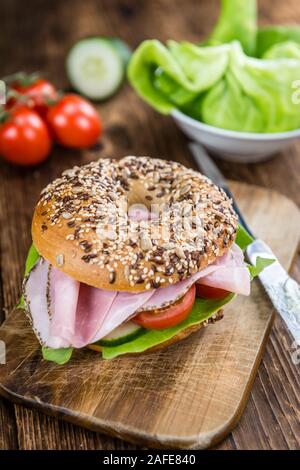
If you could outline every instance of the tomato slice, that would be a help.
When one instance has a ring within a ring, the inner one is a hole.
[[[147,329],[162,329],[171,327],[176,325],[180,323],[186,319],[192,308],[194,304],[195,299],[196,291],[195,285],[193,285],[181,300],[170,306],[164,309],[159,309],[150,311],[142,312],[132,319],[132,321],[143,327]]]
[[[197,284],[196,286],[196,290],[197,296],[202,298],[209,299],[223,299],[228,296],[231,292],[222,289],[209,286],[205,285]]]

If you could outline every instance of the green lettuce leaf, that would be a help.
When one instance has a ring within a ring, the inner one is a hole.
[[[256,0],[221,0],[221,10],[218,21],[213,31],[208,40],[208,43],[213,44],[221,44],[228,43],[234,40],[239,40],[246,54],[251,55],[255,55],[256,51],[257,27],[257,9]]]
[[[256,261],[256,265],[247,265],[252,281],[256,277],[266,268],[275,262],[274,259],[267,258],[257,257]],[[253,237],[239,224],[235,242],[244,252],[248,246],[254,241]]]
[[[36,263],[40,256],[37,250],[34,245],[35,244],[32,244],[29,250],[26,261],[25,266],[25,276],[29,273]]]
[[[277,44],[273,45],[270,49],[267,50],[263,57],[265,59],[271,60],[284,59],[286,58],[300,60],[300,43],[297,43],[293,41],[287,41]]]
[[[238,79],[232,71],[228,71],[225,77],[215,86],[211,88],[203,99],[201,104],[200,115],[204,122],[213,126],[223,128],[229,128],[238,131],[245,131],[249,130],[262,131],[265,125],[264,116],[253,99],[244,92],[243,87],[241,87]]]
[[[203,91],[208,89],[220,79],[225,72],[228,62],[230,46],[209,47],[201,48],[188,42],[180,43],[173,41],[168,41],[168,48],[156,40],[145,40],[136,50],[132,56],[128,69],[128,77],[132,85],[140,96],[161,113],[168,114],[176,107],[176,103],[183,103],[196,97]]]
[[[271,259],[267,258],[257,257],[256,261],[256,265],[248,265],[248,267],[251,277],[251,279],[253,279],[259,275],[263,270],[275,262],[275,259]]]
[[[267,59],[260,59],[249,57],[244,53],[238,41],[220,46],[202,47],[185,42],[168,41],[167,48],[158,41],[144,41],[134,52],[128,68],[129,80],[139,95],[158,111],[166,114],[171,113],[173,109],[179,109],[186,114],[209,125],[221,128],[239,131],[264,133],[282,132],[300,128],[299,106],[292,101],[291,96],[292,84],[296,77],[300,77],[300,59],[297,59],[295,48],[291,51],[291,45],[285,45],[285,54],[293,55],[293,61],[289,58],[279,58],[271,60],[272,54],[277,55],[284,53],[283,49],[270,51]]]
[[[42,351],[43,357],[45,360],[54,362],[59,365],[62,365],[68,362],[71,358],[73,352],[73,348],[65,348],[55,349],[44,347],[42,347]]]
[[[278,44],[283,43],[290,41],[300,44],[300,27],[294,26],[272,26],[258,29],[257,42],[257,56],[262,57],[266,54],[269,49]]]
[[[26,277],[36,263],[40,256],[34,245],[32,244],[28,252],[27,258],[25,264],[25,270],[24,277]],[[17,306],[17,308],[25,308],[24,296],[22,295],[19,302]]]
[[[293,103],[291,96],[292,84],[296,77],[300,76],[300,60],[264,60],[246,57],[237,43],[232,44],[230,65],[225,77],[227,87],[223,94],[214,94],[214,87],[208,92],[208,96],[204,99],[202,113],[204,122],[214,126],[240,131],[265,133],[282,132],[292,130],[300,127],[300,119],[299,106]],[[248,107],[249,116],[245,113]],[[239,123],[236,118],[242,119]]]
[[[239,224],[238,227],[237,235],[236,236],[235,243],[244,251],[247,247],[247,246],[251,244],[254,240],[251,236],[245,229],[244,227]]]
[[[120,345],[112,347],[103,347],[102,352],[103,359],[111,359],[126,353],[140,353],[173,337],[178,333],[186,328],[204,321],[208,319],[222,307],[232,300],[235,294],[231,294],[222,300],[206,300],[197,298],[192,310],[187,319],[178,325],[174,326],[174,327],[162,330],[150,330],[141,336],[130,342]]]

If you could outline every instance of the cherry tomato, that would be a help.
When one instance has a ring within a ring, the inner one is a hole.
[[[39,115],[34,111],[24,106],[18,107],[9,113],[4,123],[0,124],[0,155],[10,162],[21,165],[34,165],[39,163],[46,159],[51,149],[51,141],[47,127]]]
[[[194,284],[181,300],[177,302],[169,307],[164,309],[159,309],[151,311],[142,312],[132,319],[132,321],[147,329],[162,329],[171,327],[176,325],[180,323],[186,319],[192,308],[194,304],[196,291]]]
[[[28,98],[28,102],[26,104],[37,112],[44,117],[46,114],[48,109],[49,103],[57,98],[57,91],[55,87],[48,81],[41,78],[27,85],[17,82],[10,87],[21,95]],[[15,104],[18,100],[13,98],[8,103],[9,107]]]
[[[196,292],[198,297],[209,299],[223,299],[228,296],[230,292],[219,288],[215,288],[210,286],[198,284],[196,284]]]
[[[47,115],[47,122],[54,138],[57,142],[67,147],[74,148],[84,148],[93,146],[97,142],[102,130],[101,122],[98,114],[94,107],[89,102],[77,95],[69,94],[64,96],[54,105],[49,108]]]

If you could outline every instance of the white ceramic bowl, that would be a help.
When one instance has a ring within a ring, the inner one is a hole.
[[[171,115],[177,124],[188,137],[202,144],[215,155],[225,160],[236,162],[245,163],[262,161],[290,146],[293,142],[300,138],[300,129],[286,132],[264,134],[232,131],[214,127],[198,121],[184,114],[177,110],[174,110]]]

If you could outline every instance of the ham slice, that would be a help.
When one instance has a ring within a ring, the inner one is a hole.
[[[236,244],[224,255],[214,263],[192,276],[188,279],[167,287],[135,294],[123,292],[106,291],[82,284],[50,265],[46,261],[41,259],[31,272],[24,286],[25,297],[32,319],[34,329],[43,344],[51,348],[73,347],[80,348],[97,341],[105,336],[140,311],[161,308],[173,303],[182,297],[195,282],[227,290],[231,292],[248,295],[250,291],[250,277],[249,272],[245,264],[243,252]]]
[[[124,292],[118,292],[116,297],[109,310],[106,316],[106,320],[98,332],[95,335],[92,342],[96,342],[98,340],[102,338],[112,331],[121,324],[133,316],[136,312],[152,295],[154,291],[146,291],[146,292],[135,294]]]
[[[166,307],[171,304],[178,300],[185,295],[185,294],[194,283],[198,281],[201,276],[207,275],[211,272],[215,270],[215,266],[209,266],[200,272],[193,275],[187,279],[175,284],[169,285],[168,287],[162,288],[155,290],[149,300],[143,304],[139,311],[151,310],[159,308]]]
[[[243,252],[235,243],[228,252],[222,257],[218,259],[214,265],[215,269],[211,272],[200,278],[199,283],[205,285],[226,290],[238,294],[244,295],[246,296],[250,294],[250,273],[245,263]]]
[[[94,338],[98,336],[104,323],[111,306],[113,304],[114,300],[118,294],[116,291],[107,291],[89,286],[85,284],[80,284],[79,296],[76,311],[75,334],[72,343],[76,348],[79,348],[96,341]]]
[[[54,348],[62,348],[67,347],[71,344],[75,334],[75,328],[76,310],[78,299],[80,283],[52,266],[50,266],[50,275],[49,279],[50,283],[49,304],[51,318],[49,336],[47,343],[48,346]]]
[[[250,276],[249,271],[244,261],[244,255],[242,250],[235,243],[226,255],[222,256],[213,264],[208,266],[189,278],[173,285],[155,290],[149,300],[141,307],[139,311],[151,310],[168,306],[185,295],[189,288],[196,282],[200,284],[208,285],[212,287],[221,288],[237,294],[250,295]]]
[[[72,346],[78,348],[82,347],[90,343],[101,326],[118,292],[106,291],[81,284],[52,266],[46,261],[41,258],[33,269],[25,282],[24,289],[25,299],[32,322],[34,331],[43,345],[53,348],[64,348]]]
[[[41,343],[46,344],[49,335],[50,323],[50,319],[47,302],[47,290],[48,280],[49,264],[44,259],[40,258],[39,260],[31,271],[29,276],[25,278],[24,284],[23,286],[24,298],[33,328]]]
[[[149,211],[147,207],[142,204],[134,204],[129,207],[128,212],[128,216],[130,220],[136,222],[152,220],[157,218],[158,216],[155,212]]]

